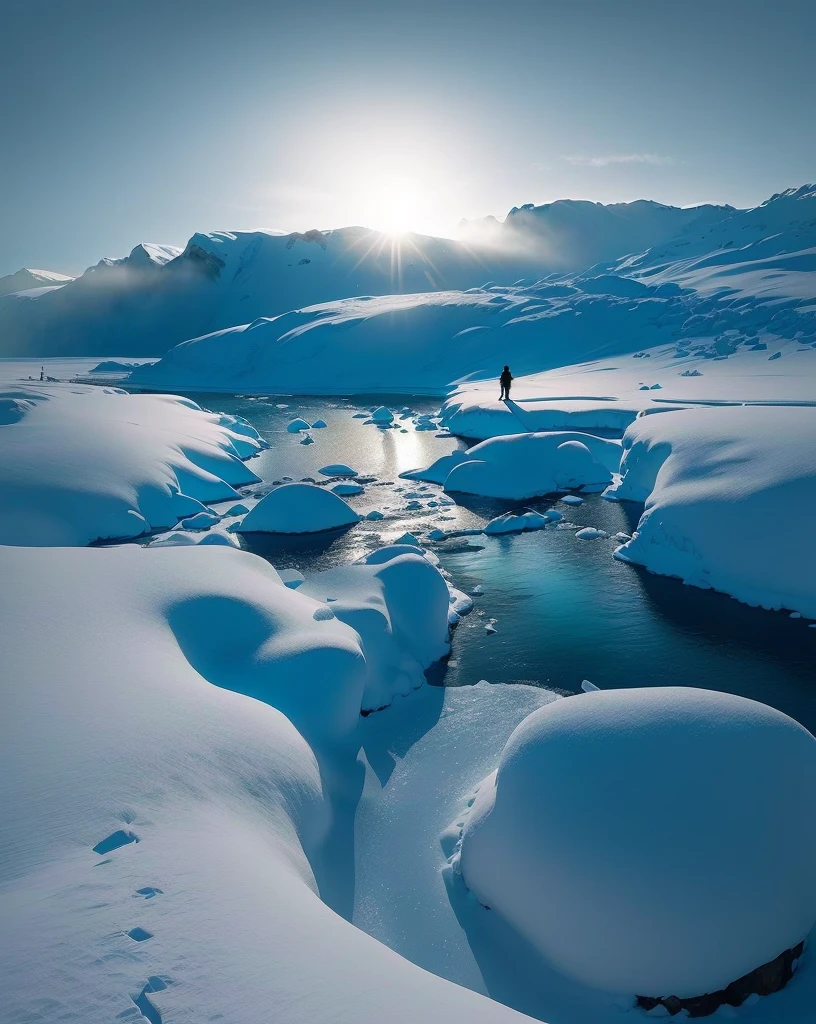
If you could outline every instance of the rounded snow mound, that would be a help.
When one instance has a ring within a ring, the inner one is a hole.
[[[500,436],[477,444],[466,452],[466,460],[453,465],[444,482],[445,490],[513,500],[521,500],[583,486],[599,487],[608,484],[612,479],[609,465],[618,465],[620,458],[620,446],[614,442],[586,435],[566,432],[520,434]]]
[[[816,739],[783,713],[742,697],[694,688],[671,687],[591,692],[550,703],[526,718],[509,738],[496,772],[482,783],[464,827],[458,864],[465,882],[481,902],[503,916],[563,973],[604,991],[659,997],[692,997],[723,988],[802,941],[816,921],[816,817],[810,812],[816,779]]]
[[[341,528],[358,522],[360,517],[339,495],[310,483],[292,483],[279,486],[268,494],[246,515],[241,525],[241,533],[260,532],[291,534],[312,533]]]

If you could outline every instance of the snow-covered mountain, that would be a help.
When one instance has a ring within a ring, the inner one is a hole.
[[[544,206],[513,209],[503,224],[493,221],[494,229],[465,231],[470,237],[460,241],[416,235],[393,238],[361,227],[283,235],[265,232],[219,232],[193,235],[183,250],[144,242],[122,259],[104,259],[60,291],[49,294],[13,290],[15,294],[0,302],[0,355],[113,354],[154,355],[192,337],[321,303],[352,297],[469,289],[487,284],[510,285],[522,279],[529,283],[556,272],[581,270],[600,261],[618,259],[657,244],[666,245],[684,230],[702,231],[732,209],[711,206],[685,210],[644,201],[608,206],[593,203],[565,201]]]
[[[752,211],[732,211],[710,226],[693,222],[673,243],[610,263],[601,263],[580,274],[441,292],[342,299],[258,320],[192,340],[171,350],[157,365],[135,371],[131,381],[145,387],[178,388],[185,385],[224,390],[313,393],[381,391],[427,391],[442,394],[453,381],[494,378],[502,363],[509,363],[518,376],[663,347],[691,373],[702,359],[722,360],[739,351],[755,353],[758,361],[781,358],[782,349],[806,347],[816,360],[816,223],[816,188],[785,192]],[[730,237],[740,231],[744,245],[738,250]]]
[[[546,205],[527,204],[512,209],[503,223],[487,218],[460,225],[462,236],[475,243],[481,241],[513,251],[523,252],[562,272],[576,272],[599,262],[612,260],[624,254],[638,253],[685,235],[701,233],[737,211],[731,206],[703,205],[691,208],[679,208],[645,200],[608,205],[580,200],[560,200]]]
[[[13,274],[0,278],[0,296],[36,289],[58,287],[65,285],[71,282],[74,278],[54,272],[36,269],[23,268]]]

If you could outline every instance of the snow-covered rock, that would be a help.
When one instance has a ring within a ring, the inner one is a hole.
[[[617,557],[642,564],[654,572],[678,577],[688,584],[720,590],[747,603],[773,609],[786,608],[816,619],[816,548],[809,541],[816,498],[816,408],[727,407],[674,412],[641,418],[625,433],[621,485],[614,491],[618,498],[647,503],[635,535],[618,550]],[[781,518],[785,525],[773,526]]]
[[[193,401],[172,396],[131,395],[114,388],[4,381],[0,387],[0,543],[26,545],[84,545],[100,539],[126,539],[175,525],[178,520],[205,511],[203,503],[238,497],[234,488],[259,481],[243,461],[258,453],[264,445],[254,428],[233,416],[203,412]]]
[[[557,701],[530,715],[509,738],[495,773],[482,782],[464,826],[459,863],[462,877],[481,902],[508,920],[555,967],[583,983],[615,994],[689,997],[719,990],[803,940],[816,920],[816,818],[810,811],[816,779],[816,741],[803,727],[778,711],[741,697],[704,690],[677,687],[596,691]]]
[[[449,595],[447,585],[436,567],[418,550],[395,546],[382,549],[360,563],[328,570],[312,577],[299,587],[299,592],[324,602],[337,619],[351,626],[361,638],[366,658],[366,682],[362,704],[363,710],[374,710],[390,704],[396,695],[405,695],[425,683],[424,670],[449,651],[448,628]]]
[[[312,533],[342,528],[358,522],[361,517],[338,495],[327,489],[310,483],[288,483],[275,488],[250,510],[242,521],[241,532],[262,532],[288,534]]]
[[[614,465],[620,454],[620,446],[614,442],[578,433],[555,432],[511,435],[489,439],[467,450],[467,460],[454,466],[444,481],[445,491],[477,494],[490,497],[520,500],[582,486],[603,486],[611,481],[610,465]]]

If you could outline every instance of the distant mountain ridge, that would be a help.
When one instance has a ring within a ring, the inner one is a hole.
[[[781,192],[751,211],[711,205],[682,209],[648,201],[608,205],[572,200],[513,208],[503,223],[489,217],[464,229],[465,241],[414,235],[395,238],[361,227],[283,234],[260,231],[195,233],[184,248],[146,243],[138,244],[126,258],[102,260],[75,280],[41,271],[23,271],[0,280],[0,355],[158,355],[182,341],[319,304],[363,296],[453,291],[581,278],[583,292],[626,293],[610,279],[634,278],[651,287],[666,283],[711,291],[735,286],[749,288],[779,272],[791,288],[807,291],[813,278],[801,279],[816,267],[816,186],[806,186]]]

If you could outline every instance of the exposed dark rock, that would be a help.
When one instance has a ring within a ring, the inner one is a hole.
[[[793,964],[801,957],[805,940],[728,985],[725,989],[695,997],[681,999],[676,996],[659,997],[637,996],[637,1004],[647,1012],[662,1004],[672,1017],[685,1009],[691,1018],[712,1015],[721,1005],[740,1006],[751,994],[768,995],[781,990],[793,976]]]

